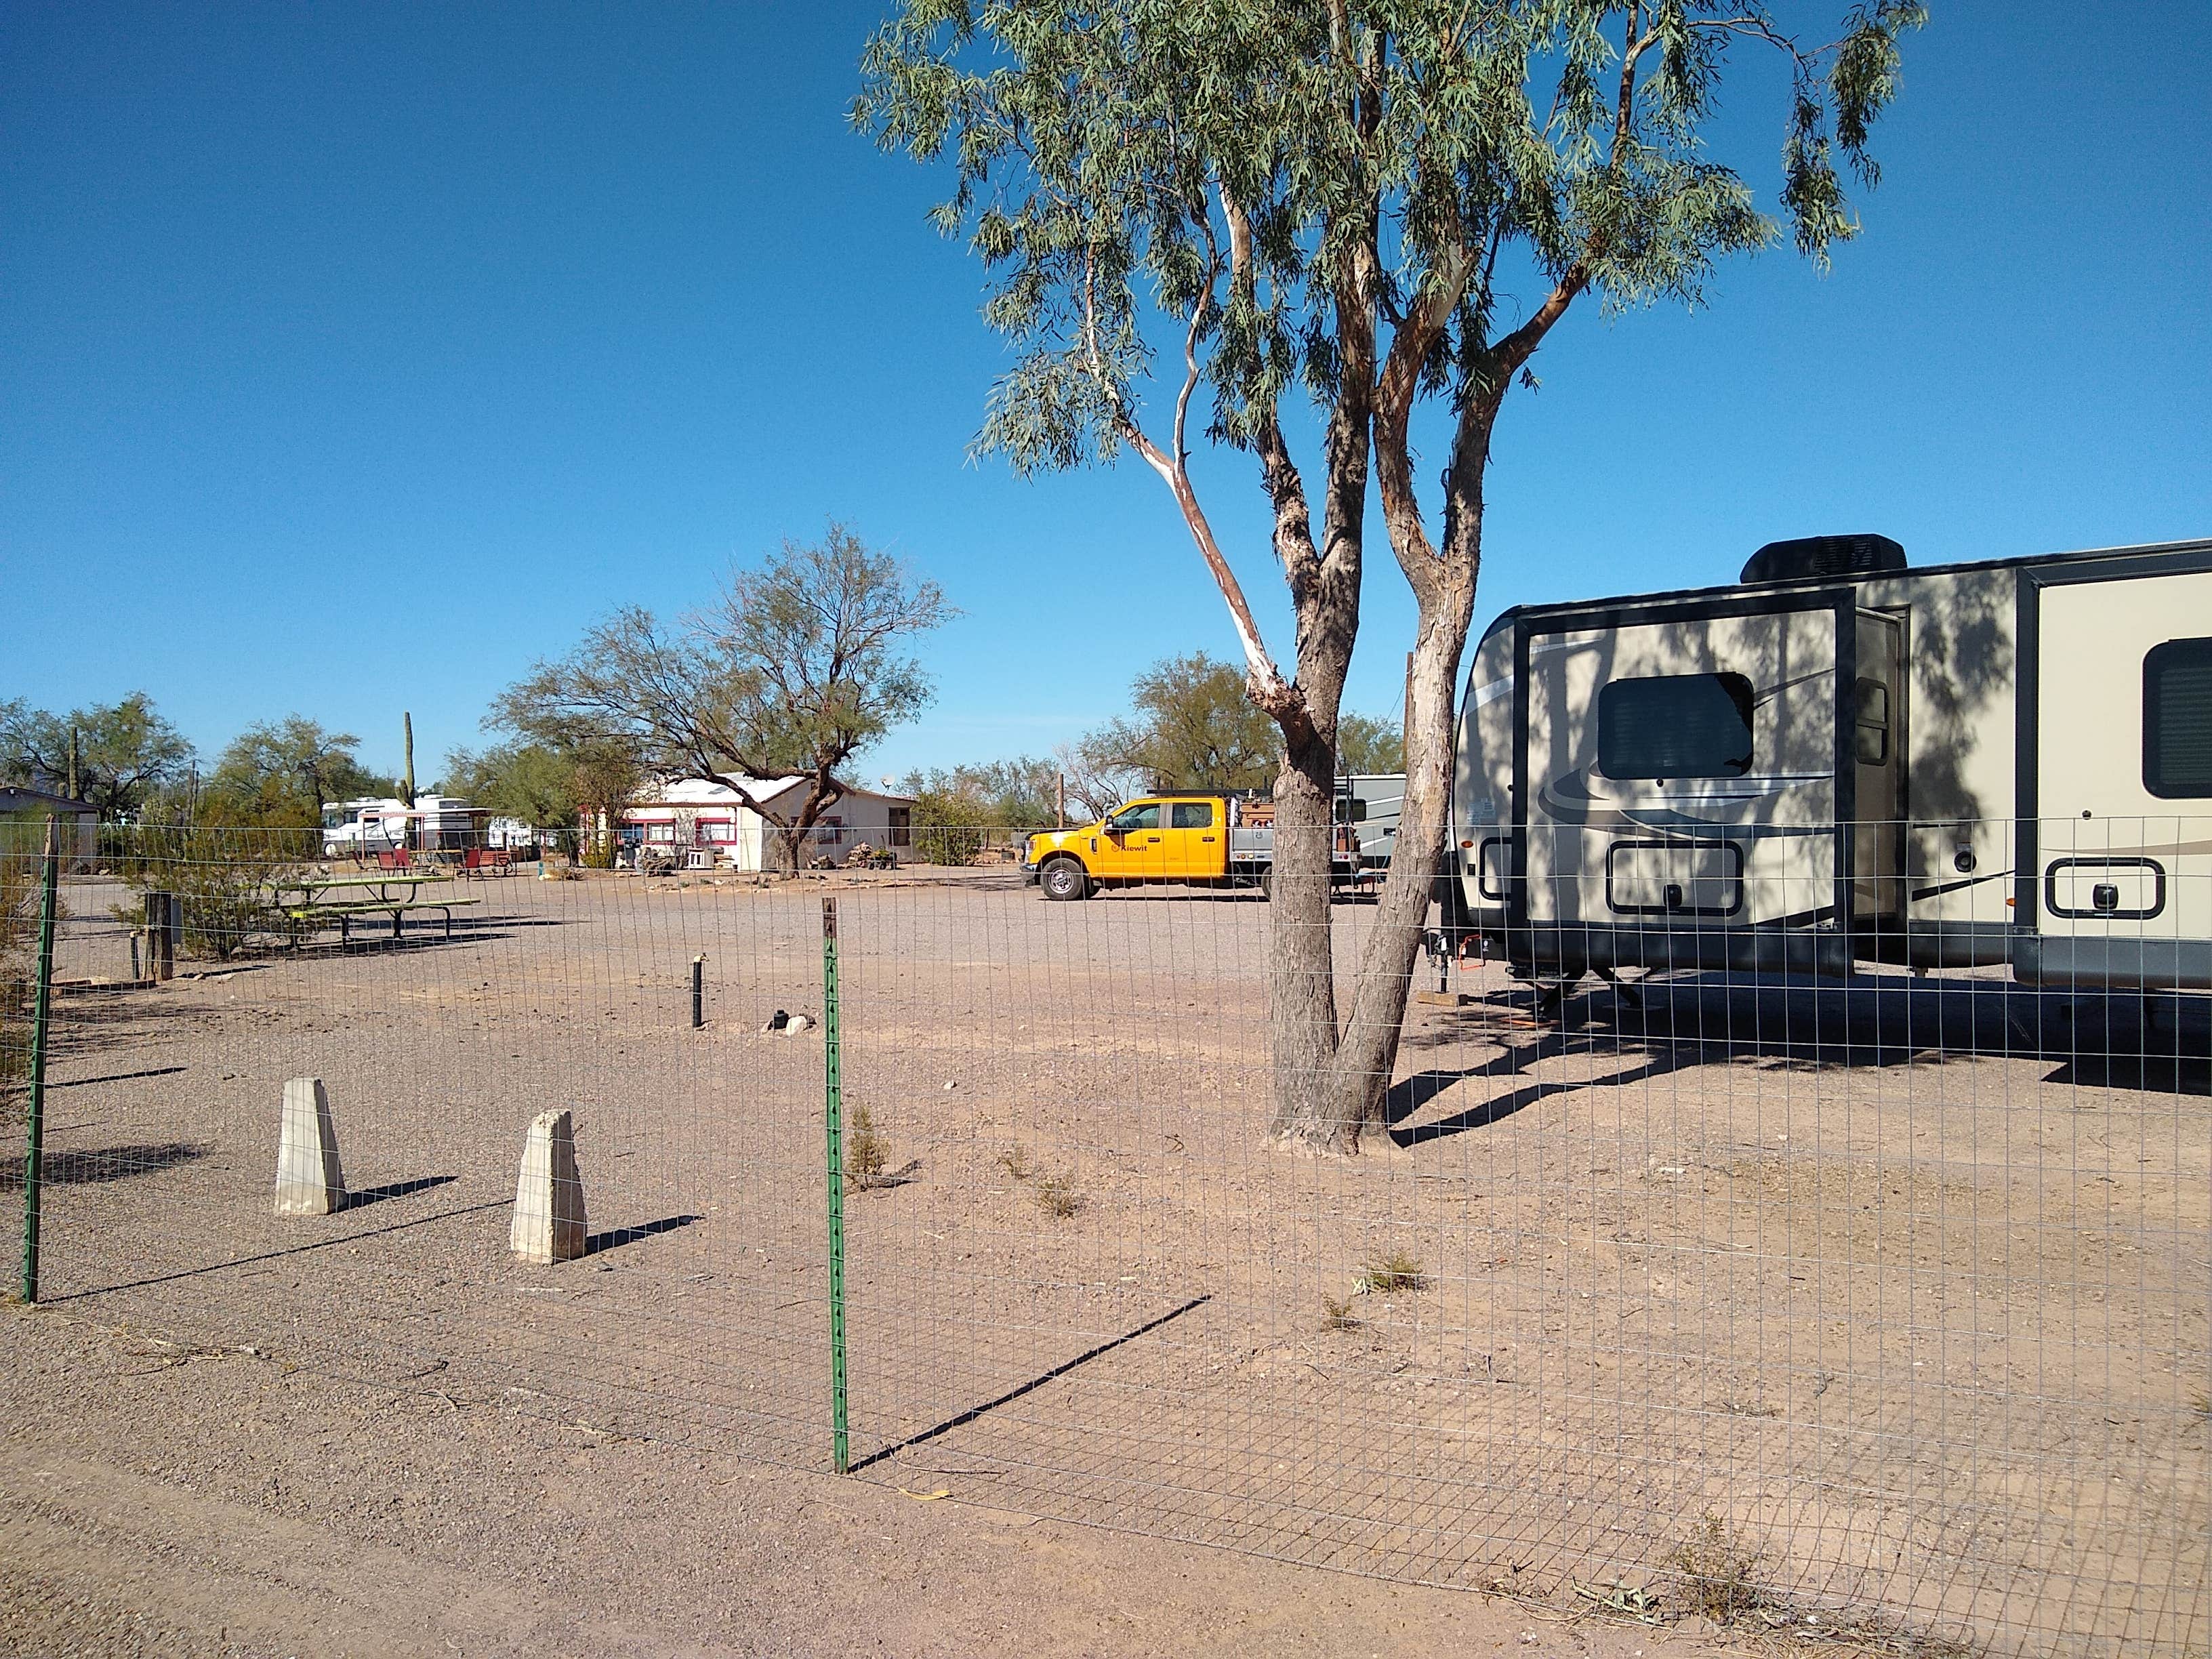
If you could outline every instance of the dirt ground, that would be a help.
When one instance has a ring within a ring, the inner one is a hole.
[[[861,1481],[772,1469],[740,1455],[636,1439],[502,1401],[359,1385],[262,1357],[181,1347],[56,1312],[0,1313],[9,1362],[9,1417],[0,1454],[0,1653],[33,1655],[1068,1655],[1684,1656],[1747,1651],[1741,1641],[1576,1620],[1492,1598],[1387,1583],[1061,1523]]]
[[[1893,1650],[2203,1654],[2212,1634],[2206,1579],[2212,1150],[2203,1012],[2030,999],[1989,979],[1870,979],[1829,988],[1687,975],[1577,1000],[1554,1030],[1495,967],[1455,974],[1463,1004],[1413,1010],[1386,1134],[1354,1161],[1297,1159],[1266,1148],[1265,903],[1161,890],[1052,906],[1000,875],[791,883],[471,883],[456,937],[250,957],[227,974],[64,998],[52,1076],[43,1310],[10,1316],[9,1594],[0,1626],[83,1636],[88,1652],[191,1644],[232,1601],[259,1611],[240,1650],[271,1651],[364,1619],[359,1650],[495,1650],[509,1640],[572,1651],[1136,1651],[1617,1650],[1666,1633],[1548,1622],[1508,1602],[1415,1585],[1504,1590],[1553,1609],[1680,1606],[1724,1579],[1760,1601],[1757,1628],[1853,1629]],[[818,1475],[830,1458],[822,1036],[763,1034],[775,1009],[824,1014],[821,899],[838,900],[844,1097],[879,1138],[887,1182],[846,1194],[853,1479]],[[550,1106],[574,1110],[594,1249],[550,1269],[514,1261],[506,1236],[523,1127]],[[282,1082],[308,1074],[329,1085],[353,1205],[331,1218],[277,1218],[268,1201]],[[62,972],[121,975],[128,945],[94,883],[72,884]],[[708,1024],[689,1028],[689,964],[704,955]],[[1337,917],[1346,963],[1368,912],[1347,903]]]

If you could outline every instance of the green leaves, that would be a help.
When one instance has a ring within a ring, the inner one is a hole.
[[[639,607],[623,608],[596,625],[568,658],[542,665],[498,698],[487,724],[572,759],[583,756],[601,783],[574,786],[586,796],[623,769],[703,778],[733,770],[763,780],[793,774],[824,779],[886,732],[914,718],[933,695],[928,679],[906,648],[912,639],[955,616],[936,584],[912,577],[892,556],[871,550],[848,528],[833,523],[820,544],[787,543],[760,567],[736,571],[716,601],[671,629]]]
[[[984,316],[1016,350],[1016,365],[994,390],[977,447],[1025,471],[1111,461],[1134,428],[1139,390],[1152,372],[1146,319],[1161,313],[1185,332],[1212,392],[1214,436],[1250,445],[1294,383],[1326,403],[1338,398],[1348,309],[1383,330],[1440,304],[1444,337],[1421,350],[1423,390],[1455,400],[1503,391],[1483,357],[1498,346],[1492,318],[1529,313],[1539,295],[1502,294],[1500,280],[1590,288],[1614,308],[1667,298],[1695,303],[1715,263],[1779,235],[1739,171],[1705,155],[1703,134],[1736,52],[1755,49],[1780,62],[1794,90],[1778,205],[1799,249],[1816,259],[1856,231],[1838,167],[1873,185],[1869,130],[1898,89],[1899,38],[1926,18],[1913,0],[1866,0],[1832,45],[1808,47],[1781,31],[1764,5],[1539,0],[1477,7],[1437,0],[908,0],[869,42],[853,121],[884,147],[954,166],[954,190],[936,216],[993,273]]]
[[[33,708],[17,700],[0,701],[0,778],[59,793],[66,786],[72,734],[76,733],[79,793],[107,817],[135,811],[161,787],[183,779],[193,759],[192,746],[156,708],[148,694],[135,691],[113,704],[81,708],[63,717]]]

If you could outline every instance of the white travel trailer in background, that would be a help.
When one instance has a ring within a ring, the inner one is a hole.
[[[1911,570],[1887,538],[1854,535],[1772,544],[1755,554],[1735,586],[1512,610],[1496,621],[1478,647],[1461,717],[1446,908],[1448,931],[1495,939],[1524,976],[1566,981],[1619,969],[1734,968],[1847,975],[1859,960],[1929,968],[2007,964],[2024,985],[2212,990],[2212,542],[2191,542]]]
[[[477,827],[488,818],[495,824],[526,829],[510,819],[494,819],[488,811],[471,807],[462,798],[419,794],[412,808],[397,798],[355,799],[325,805],[323,816],[323,854],[325,858],[345,856],[365,858],[404,847],[423,851],[459,851],[477,844],[520,845],[520,841],[491,840]]]

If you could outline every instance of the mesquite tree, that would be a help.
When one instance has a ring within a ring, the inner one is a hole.
[[[736,571],[714,603],[670,628],[638,606],[624,608],[592,628],[568,658],[538,664],[530,676],[500,695],[485,725],[562,751],[620,753],[664,780],[690,777],[724,783],[771,829],[785,867],[797,869],[812,829],[841,798],[837,771],[889,731],[915,717],[933,696],[930,678],[907,650],[912,641],[957,615],[938,586],[834,522],[819,545],[788,542],[760,568]],[[796,811],[782,811],[746,785],[791,775],[805,785]]]
[[[854,119],[886,147],[954,161],[958,183],[936,216],[995,276],[983,314],[1015,347],[1016,362],[994,389],[977,444],[1025,472],[1109,461],[1132,449],[1169,488],[1221,593],[1242,648],[1248,694],[1281,731],[1270,1018],[1278,1133],[1315,1150],[1356,1151],[1362,1127],[1382,1118],[1413,963],[1443,845],[1456,683],[1480,564],[1484,477],[1499,410],[1550,331],[1585,296],[1617,308],[1665,297],[1693,303],[1715,262],[1784,234],[1736,171],[1708,155],[1703,137],[1736,56],[1768,58],[1790,78],[1778,219],[1814,260],[1854,232],[1839,168],[1874,183],[1868,131],[1895,91],[1899,36],[1924,16],[1913,0],[1864,0],[1827,45],[1801,42],[1762,4],[1528,0],[908,0],[869,43]],[[1329,950],[1328,861],[1338,705],[1355,640],[1370,483],[1418,611],[1407,720],[1407,781],[1391,876],[1340,1025]],[[1188,472],[1189,415],[1201,386],[1210,393],[1209,437],[1252,453],[1273,515],[1273,547],[1296,617],[1290,673],[1267,647]],[[1428,401],[1450,422],[1437,502],[1417,492],[1412,417]],[[1310,491],[1285,427],[1285,399],[1302,392],[1318,410],[1320,477]],[[1169,355],[1162,410],[1143,406],[1158,336]]]

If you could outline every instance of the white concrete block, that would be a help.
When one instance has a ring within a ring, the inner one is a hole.
[[[297,1077],[284,1085],[274,1207],[278,1215],[319,1215],[336,1212],[345,1206],[347,1197],[331,1109],[323,1082],[318,1079]]]
[[[577,1258],[585,1254],[587,1229],[584,1194],[575,1154],[572,1114],[565,1109],[540,1114],[530,1127],[521,1164],[510,1231],[511,1250],[528,1261],[543,1264]]]

